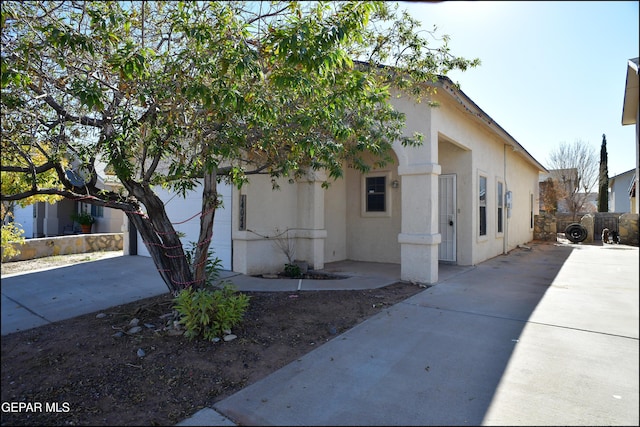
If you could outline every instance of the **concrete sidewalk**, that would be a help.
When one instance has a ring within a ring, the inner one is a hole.
[[[639,363],[638,248],[615,245],[601,246],[534,244],[531,250],[517,249],[456,275],[376,315],[260,381],[186,419],[179,425],[639,425]]]

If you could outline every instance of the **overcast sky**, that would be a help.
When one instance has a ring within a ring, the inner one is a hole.
[[[449,77],[460,84],[463,91],[543,165],[547,166],[549,154],[559,143],[582,140],[594,147],[598,161],[603,132],[607,137],[608,168],[610,177],[635,168],[635,130],[633,125],[621,126],[622,110],[628,60],[639,56],[639,2],[635,1],[550,1],[546,2],[502,1],[460,1],[426,2],[400,2],[400,9],[406,9],[423,23],[424,28],[430,30],[436,25],[439,33],[451,36],[449,44],[452,53],[469,58],[480,58],[482,65],[464,72],[451,73]]]

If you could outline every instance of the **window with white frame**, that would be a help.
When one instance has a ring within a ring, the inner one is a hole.
[[[504,214],[503,216],[504,208],[504,204],[503,183],[498,180],[497,187],[497,192],[496,196],[497,200],[497,233],[503,233],[503,222]]]
[[[484,176],[480,176],[479,179],[479,236],[485,236],[487,233],[487,178]]]
[[[386,172],[374,172],[369,174],[363,175],[362,182],[362,206],[361,215],[365,217],[387,217],[391,215],[391,194],[390,190],[391,182],[391,173]]]

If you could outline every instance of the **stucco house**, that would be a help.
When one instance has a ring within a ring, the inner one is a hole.
[[[640,109],[638,108],[639,102],[639,79],[638,74],[639,62],[639,58],[628,59],[627,66],[626,81],[622,115],[622,125],[631,125],[635,124],[636,132],[636,160],[635,175],[629,191],[629,196],[631,200],[631,213],[640,213],[640,200],[637,196],[638,183],[640,178]]]
[[[23,208],[16,206],[14,210],[14,221],[20,224],[26,238],[32,238],[49,237],[80,233],[80,227],[71,220],[71,214],[79,211],[91,213],[96,220],[92,227],[92,233],[121,233],[125,217],[122,211],[70,200],[63,199],[53,204],[39,202]],[[113,189],[121,184],[109,175],[98,175],[98,188]]]
[[[630,198],[630,193],[633,186],[635,174],[635,169],[630,170],[609,178],[609,211],[619,213],[631,212],[633,203],[634,200]]]
[[[252,176],[250,183],[240,189],[221,184],[219,189],[224,206],[216,212],[212,245],[224,268],[246,274],[257,274],[282,271],[287,258],[282,244],[295,252],[293,258],[307,262],[310,268],[321,269],[328,263],[343,260],[395,263],[400,265],[401,279],[431,284],[438,280],[439,262],[473,265],[511,250],[533,239],[534,215],[538,214],[538,177],[547,170],[509,134],[445,76],[435,83],[438,92],[432,96],[441,105],[432,109],[427,103],[415,103],[405,98],[393,99],[394,107],[406,114],[406,135],[422,132],[425,142],[419,147],[403,147],[399,142],[393,145],[394,164],[364,174],[347,168],[344,177],[330,183],[328,190],[321,187],[325,177],[322,172],[310,172],[304,180],[280,179],[280,190],[273,190],[269,177]],[[194,192],[184,200],[174,194],[158,190],[166,205],[169,217],[186,236],[182,243],[197,240],[201,191]],[[149,255],[140,237],[130,236],[125,242],[125,253]]]

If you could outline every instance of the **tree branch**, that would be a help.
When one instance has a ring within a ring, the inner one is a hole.
[[[259,15],[252,19],[250,19],[246,21],[248,25],[252,24],[258,20],[278,15],[290,8],[290,5],[287,5],[276,11],[262,15]]]
[[[52,108],[57,112],[59,116],[63,118],[64,120],[76,123],[80,123],[84,125],[100,128],[104,125],[104,121],[102,119],[98,119],[92,118],[85,116],[80,117],[69,114],[61,105],[54,100],[52,96],[42,90],[32,83],[30,83],[29,88],[37,94],[44,97],[44,101]]]

